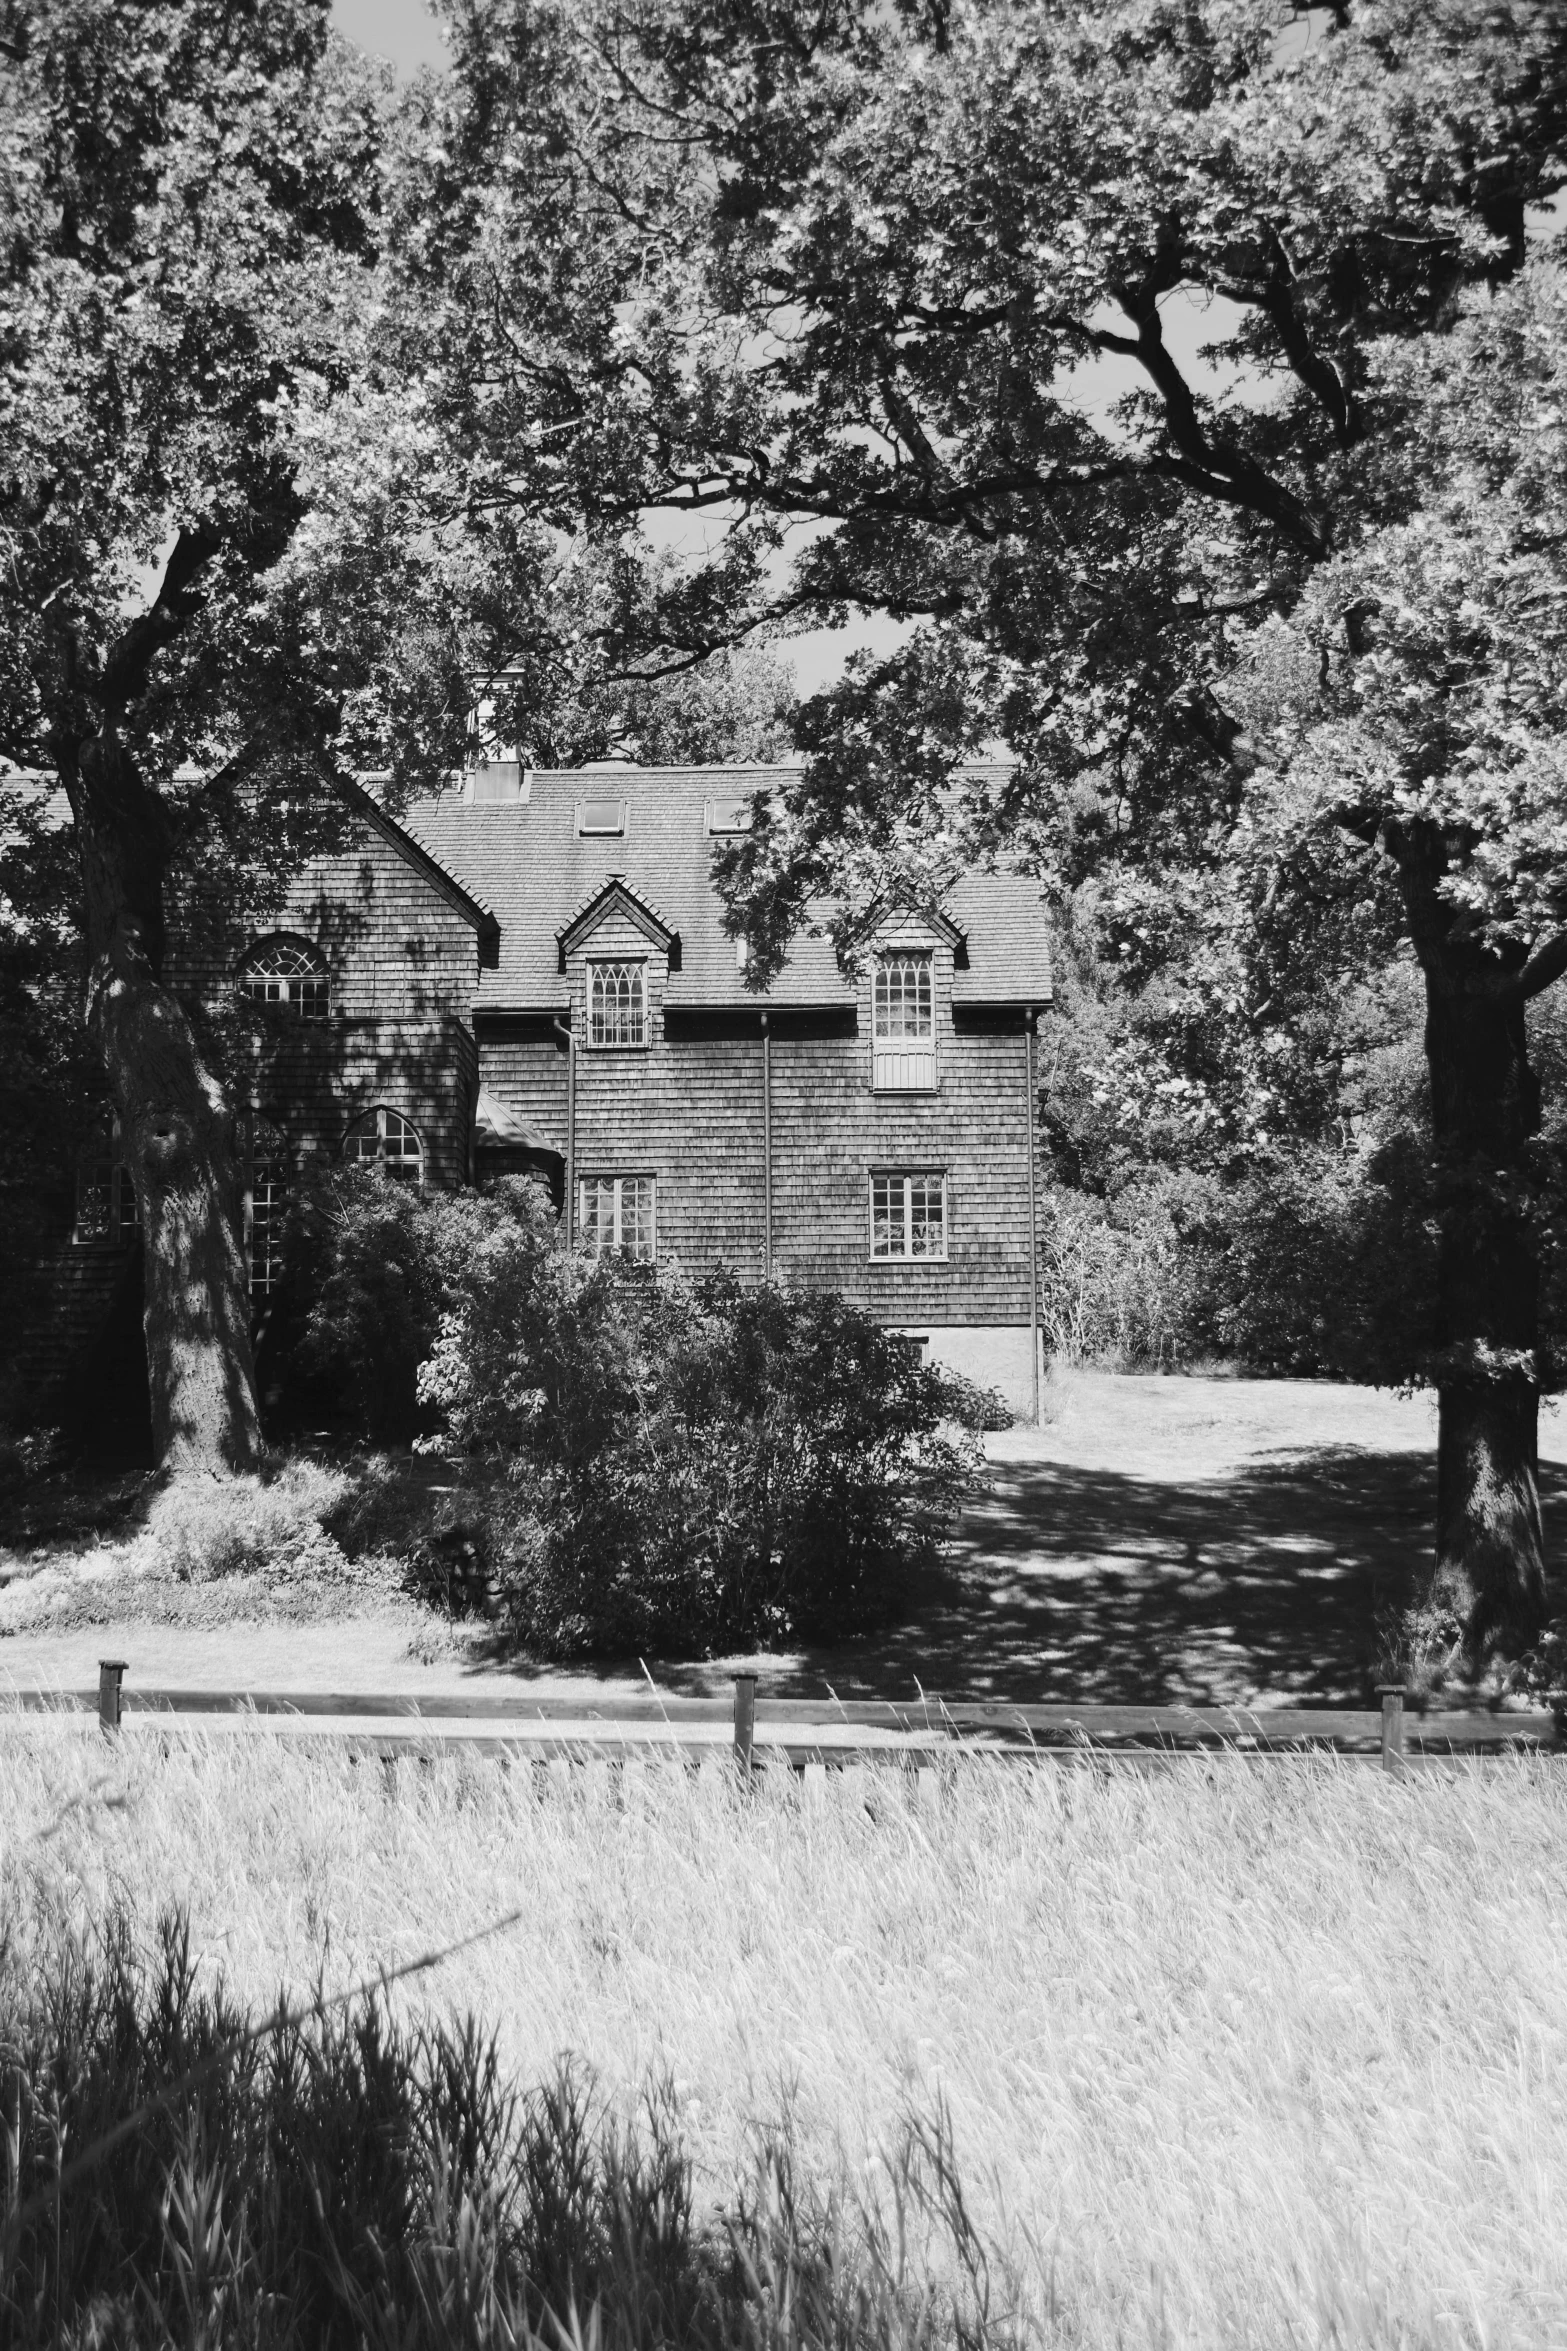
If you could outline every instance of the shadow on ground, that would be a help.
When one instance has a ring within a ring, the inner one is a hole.
[[[1221,1479],[1170,1483],[1045,1461],[992,1464],[988,1492],[965,1512],[951,1557],[916,1596],[906,1621],[861,1641],[755,1659],[653,1664],[659,1687],[692,1693],[724,1691],[737,1664],[754,1664],[766,1695],[912,1695],[917,1687],[951,1698],[1237,1704],[1293,1698],[1342,1703],[1369,1701],[1378,1675],[1377,1618],[1412,1598],[1430,1562],[1433,1463],[1427,1454],[1338,1447],[1255,1462]],[[1540,1490],[1548,1512],[1567,1497],[1567,1473],[1543,1465]]]

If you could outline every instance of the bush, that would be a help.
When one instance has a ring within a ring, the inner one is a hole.
[[[342,1475],[310,1461],[286,1461],[269,1476],[220,1480],[197,1478],[176,1481],[153,1497],[141,1541],[153,1546],[160,1566],[183,1581],[203,1581],[240,1574],[330,1572],[344,1568],[344,1554],[321,1522],[342,1500],[346,1482]]]
[[[755,2189],[712,2227],[694,2226],[692,2166],[675,2129],[675,2093],[666,2076],[644,2092],[647,2140],[595,2113],[592,2079],[563,2057],[550,2084],[523,2098],[502,2076],[494,2043],[472,2025],[400,2025],[374,1997],[340,2011],[323,2001],[256,2027],[228,2003],[221,1983],[200,1990],[183,1920],[163,1920],[154,1965],[141,1964],[122,1916],[94,1948],[70,1941],[26,1976],[6,1952],[3,2132],[6,2205],[0,2288],[7,2345],[251,2344],[291,2351],[555,2351],[573,2339],[617,2351],[788,2351],[830,2341],[845,2351],[964,2342],[981,2351],[1014,2339],[909,2275],[903,2240],[862,2204],[856,2217],[797,2186],[788,2134],[763,2135]],[[898,2154],[894,2190],[939,2212],[960,2251],[971,2237],[946,2138],[912,2128]]]
[[[540,1184],[513,1178],[488,1193],[420,1191],[391,1179],[378,1162],[330,1168],[299,1191],[285,1238],[283,1281],[258,1346],[259,1376],[272,1427],[314,1419],[346,1427],[378,1443],[406,1443],[431,1421],[419,1411],[416,1374],[435,1342],[442,1316],[482,1273],[487,1247],[498,1231],[523,1226],[542,1248],[553,1244],[554,1218]]]
[[[516,1641],[547,1655],[747,1646],[757,1640],[859,1629],[892,1614],[938,1546],[980,1459],[970,1397],[864,1314],[834,1296],[794,1294],[776,1285],[748,1289],[724,1272],[692,1286],[616,1260],[568,1259],[522,1220],[491,1235],[481,1276],[447,1317],[419,1389],[452,1434],[497,1471],[491,1542],[501,1603]]]

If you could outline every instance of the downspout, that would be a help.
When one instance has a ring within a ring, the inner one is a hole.
[[[1025,1010],[1025,1057],[1027,1092],[1027,1131],[1030,1258],[1030,1315],[1032,1414],[1034,1427],[1040,1426],[1039,1310],[1035,1130],[1036,1109],[1035,1090],[1035,1040],[1037,1033],[1037,1011],[1032,1005]]]
[[[762,1056],[764,1185],[764,1281],[771,1282],[773,1265],[772,1222],[770,1037],[769,1016],[765,1010],[761,1012]]]
[[[574,1138],[575,1116],[575,1053],[573,1032],[568,1024],[556,1016],[552,1024],[556,1033],[564,1039],[567,1053],[567,1125],[565,1171],[564,1227],[565,1245],[568,1252],[572,1249],[575,1199],[575,1159]]]

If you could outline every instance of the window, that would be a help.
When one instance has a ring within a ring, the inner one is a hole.
[[[645,966],[640,962],[593,963],[589,967],[589,1043],[596,1047],[644,1047],[647,1043]]]
[[[589,800],[579,803],[577,813],[577,830],[580,837],[619,836],[625,832],[625,803],[619,800]]]
[[[900,951],[878,955],[874,972],[872,1009],[873,1081],[878,1089],[913,1090],[931,1088],[936,1084],[933,960],[929,953]]]
[[[283,1011],[307,1023],[327,1020],[330,1010],[330,985],[325,964],[318,951],[304,940],[280,934],[255,944],[246,957],[239,972],[239,988],[252,1002]]]
[[[247,1242],[252,1303],[263,1304],[277,1285],[282,1273],[283,1239],[291,1182],[291,1158],[285,1133],[269,1121],[257,1120],[252,1137]]]
[[[138,1203],[130,1171],[121,1158],[118,1118],[101,1131],[99,1139],[77,1166],[77,1200],[73,1239],[78,1245],[118,1247],[141,1232]]]
[[[596,1258],[609,1249],[621,1250],[637,1261],[652,1262],[656,1254],[655,1215],[655,1179],[650,1175],[614,1177],[600,1176],[583,1179],[579,1189],[580,1243]]]
[[[396,1110],[381,1106],[352,1123],[344,1139],[343,1156],[350,1161],[380,1161],[389,1177],[419,1185],[423,1180],[423,1147],[415,1127]]]
[[[870,1180],[872,1259],[905,1261],[945,1259],[946,1251],[945,1178],[940,1171],[873,1173]]]
[[[752,828],[752,803],[749,796],[710,800],[707,804],[707,827],[710,837],[750,832]]]

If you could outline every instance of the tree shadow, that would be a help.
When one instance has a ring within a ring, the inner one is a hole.
[[[1378,1678],[1378,1616],[1407,1605],[1429,1571],[1434,1464],[1424,1451],[1371,1452],[1345,1445],[1263,1459],[1223,1478],[1176,1483],[1039,1461],[993,1463],[986,1490],[966,1509],[947,1558],[912,1591],[903,1620],[872,1635],[758,1658],[662,1661],[654,1669],[659,1686],[681,1693],[721,1692],[739,1664],[757,1670],[766,1695],[911,1696],[917,1687],[949,1698],[1240,1705],[1289,1699],[1367,1703]],[[1567,1497],[1567,1471],[1542,1465],[1541,1494],[1549,1518]]]

